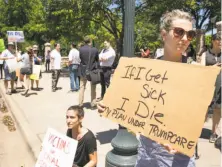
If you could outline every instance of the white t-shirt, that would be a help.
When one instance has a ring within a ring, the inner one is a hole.
[[[112,66],[116,56],[116,54],[113,48],[111,47],[108,49],[103,49],[99,55],[100,60],[101,58],[108,59],[105,61],[101,61],[100,64],[101,67],[110,67]]]
[[[15,56],[7,49],[3,51],[1,55],[1,58],[7,58],[5,57],[9,58],[14,57],[15,59]],[[8,66],[6,62],[4,65],[4,68],[8,68]],[[7,60],[6,61],[7,63]]]
[[[71,64],[80,64],[81,61],[79,51],[76,49],[74,48],[70,50],[68,57],[69,57],[69,62],[70,60]]]
[[[50,56],[53,60],[53,65],[52,63],[53,69],[57,70],[61,69],[61,56],[60,52],[59,52],[55,49],[51,52]]]

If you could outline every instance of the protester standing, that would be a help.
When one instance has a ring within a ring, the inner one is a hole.
[[[80,55],[80,61],[81,59],[80,66],[80,84],[79,101],[79,105],[82,106],[83,106],[84,97],[84,93],[86,86],[87,82],[86,73],[86,69],[90,70],[89,71],[95,68],[99,62],[98,53],[98,52],[97,48],[93,47],[92,46],[92,41],[89,37],[85,37],[84,40],[85,45],[83,46],[79,49]],[[96,107],[96,85],[95,85],[90,82],[91,86],[91,107],[94,108]]]
[[[38,55],[38,46],[37,45],[33,45],[34,59],[34,65],[41,65],[42,61],[42,57]],[[36,84],[36,89],[35,90],[39,91],[39,79],[41,79],[42,75],[41,71],[40,69],[40,73],[38,78],[40,78],[35,80]],[[34,86],[33,88],[34,84],[34,79],[31,79],[31,89],[34,90]]]
[[[17,56],[17,61],[20,62],[22,62],[22,66],[20,70],[20,81],[22,85],[25,89],[25,92],[20,95],[22,95],[27,97],[28,95],[28,94],[30,87],[30,76],[32,73],[34,61],[34,53],[32,48],[31,46],[26,48],[26,53],[22,54],[20,58],[18,57]]]
[[[0,68],[1,78],[0,79],[3,79],[3,73],[4,61],[2,60],[0,60]],[[0,52],[0,58],[1,56],[2,52],[1,54]]]
[[[96,139],[93,133],[88,129],[82,126],[82,122],[84,118],[84,109],[78,106],[72,106],[70,107],[69,107],[66,113],[66,121],[68,128],[67,132],[67,136],[74,139],[78,141],[77,150],[74,158],[73,167],[76,167],[76,165],[80,167],[95,167],[97,164],[97,148]]]
[[[110,43],[111,42],[107,40],[105,41],[104,42],[104,48],[99,55],[100,66],[102,70],[101,75],[101,98],[103,98],[106,91],[106,88],[108,88],[110,84],[110,80],[112,72],[112,66],[114,62],[116,55],[116,54]]]
[[[60,76],[61,66],[61,58],[60,49],[60,45],[59,43],[55,43],[54,47],[56,48],[51,52],[50,56],[51,60],[50,59],[51,64],[52,74],[52,92],[55,92],[57,88],[57,84]]]
[[[212,129],[212,133],[210,137],[209,142],[213,143],[216,141],[217,137],[216,131],[220,122],[221,116],[221,73],[220,73],[217,78],[216,83],[216,87],[213,100],[210,106],[213,110]],[[215,66],[219,68],[221,68],[221,38],[219,34],[214,34],[212,38],[212,46],[207,51],[202,54],[201,60],[201,64],[205,66]]]
[[[71,44],[71,49],[68,56],[69,58],[69,65],[70,81],[70,86],[71,90],[69,91],[74,92],[79,90],[79,82],[78,73],[79,65],[81,60],[80,59],[79,51],[76,48],[77,45],[74,43]]]
[[[15,72],[11,72],[10,73],[9,68],[7,64],[7,60],[11,59],[15,59],[14,52],[14,44],[13,42],[9,42],[8,44],[8,48],[2,52],[0,59],[0,60],[4,60],[5,61],[4,64],[4,72],[5,76],[4,85],[6,90],[6,94],[11,95],[11,94],[16,92],[16,90],[14,88],[14,81],[16,77],[16,72],[14,71]],[[9,91],[8,84],[9,80],[11,84],[11,92]]]
[[[182,55],[185,51],[190,43],[190,42],[195,36],[195,31],[193,31],[192,22],[192,16],[188,13],[178,10],[173,10],[173,11],[166,13],[161,20],[161,36],[163,40],[164,44],[164,55],[159,58],[159,59],[167,61],[182,63],[186,63],[186,57]],[[162,145],[140,134],[139,143],[137,161],[135,167],[167,167],[195,167],[195,161],[194,157],[188,157],[188,156],[178,152],[172,148],[169,144],[164,144]],[[98,103],[98,112],[104,112],[106,108],[102,101]]]
[[[45,64],[46,72],[49,71],[50,71],[50,52],[52,51],[48,50],[46,56],[46,63]]]

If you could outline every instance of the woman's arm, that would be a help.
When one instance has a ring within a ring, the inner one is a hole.
[[[42,61],[41,58],[40,58],[36,56],[35,57],[38,62],[41,62]]]
[[[83,167],[95,167],[97,163],[97,152],[96,151],[91,154],[89,154],[89,157],[90,161]]]
[[[201,57],[201,65],[206,66],[206,52],[204,52]]]

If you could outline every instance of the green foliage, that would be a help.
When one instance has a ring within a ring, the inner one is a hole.
[[[11,30],[20,30],[24,31],[26,41],[21,47],[33,44],[38,44],[43,50],[43,44],[47,42],[53,44],[56,42],[60,42],[62,50],[62,55],[67,55],[70,48],[70,43],[74,42],[78,43],[82,42],[84,36],[89,35],[93,40],[97,49],[102,49],[104,40],[110,40],[112,45],[117,51],[119,53],[121,53],[123,46],[123,37],[124,31],[123,23],[125,15],[124,14],[124,0],[64,0],[8,0],[8,4],[3,0],[0,3],[0,9],[1,13],[0,18],[0,30],[2,38],[6,41],[7,40],[6,31]],[[157,47],[161,47],[162,43],[159,34],[159,20],[164,13],[173,9],[181,9],[191,13],[195,21],[195,25],[197,29],[205,29],[207,32],[210,28],[210,18],[217,16],[217,20],[215,21],[221,20],[220,9],[220,1],[204,0],[136,0],[135,25],[135,51],[138,52],[140,48],[147,47],[153,52]],[[206,38],[206,44],[210,43],[208,36]]]
[[[0,39],[0,52],[3,52],[5,49],[4,40],[2,39]]]

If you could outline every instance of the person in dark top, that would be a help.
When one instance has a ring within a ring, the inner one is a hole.
[[[189,57],[193,59],[195,62],[196,60],[196,54],[192,44],[190,44],[187,49],[186,51],[187,53],[187,57]]]
[[[38,55],[38,46],[37,45],[33,45],[34,57],[34,64],[37,65],[41,65],[42,61],[42,57]],[[40,91],[38,90],[40,90],[39,87],[39,80],[42,76],[41,72],[40,70],[39,79],[37,80],[35,80],[36,84],[36,89],[35,90]],[[33,88],[34,84],[34,81],[32,78],[31,80],[31,90],[34,90],[34,87]]]
[[[220,122],[221,114],[221,71],[217,78],[215,86],[215,90],[213,99],[211,104],[210,107],[213,108],[212,130],[212,133],[209,140],[210,143],[214,143],[216,141],[217,137],[216,131],[218,126]],[[221,38],[220,34],[214,34],[212,38],[212,47],[202,54],[201,60],[201,64],[205,66],[215,66],[219,68],[221,68]]]
[[[82,121],[84,117],[84,111],[82,107],[75,105],[77,106],[72,106],[68,108],[66,115],[66,121],[68,128],[67,132],[67,136],[74,139],[78,141],[78,144],[73,164],[73,167],[95,167],[97,164],[97,148],[96,139],[94,135],[90,130],[83,127],[82,125]]]
[[[80,73],[80,82],[79,101],[79,106],[83,106],[84,97],[84,93],[86,86],[87,82],[86,73],[86,68],[90,71],[96,68],[99,64],[99,56],[98,58],[99,53],[97,49],[98,48],[92,47],[92,41],[89,37],[85,37],[84,39],[85,45],[83,46],[79,49],[80,59],[81,60],[79,69]],[[91,107],[94,108],[96,107],[96,85],[95,85],[91,83]]]

